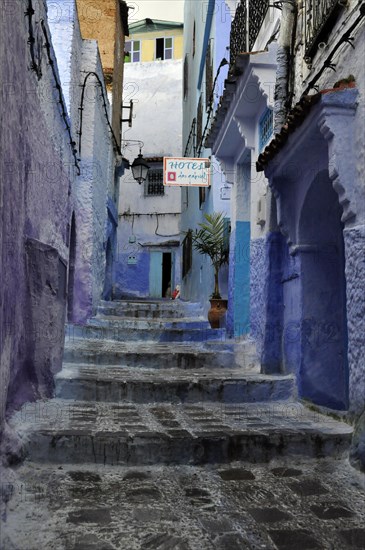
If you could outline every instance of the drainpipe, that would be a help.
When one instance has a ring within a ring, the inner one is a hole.
[[[282,5],[282,14],[280,26],[280,31],[278,40],[277,61],[277,69],[275,91],[274,124],[274,133],[279,133],[286,121],[287,113],[291,106],[292,95],[291,84],[291,74],[294,68],[291,68],[294,58],[294,49],[297,19],[297,0],[283,0]]]

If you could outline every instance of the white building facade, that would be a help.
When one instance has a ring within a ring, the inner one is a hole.
[[[181,138],[182,64],[181,60],[165,60],[152,62],[135,62],[125,66],[125,103],[133,99],[133,118],[132,127],[125,130],[123,134],[122,148],[125,156],[132,163],[139,153],[139,140],[143,142],[142,154],[150,167],[146,182],[139,185],[133,178],[132,171],[127,171],[121,182],[119,204],[118,249],[115,270],[114,296],[118,298],[127,297],[146,298],[166,298],[180,282],[180,225],[181,213],[180,188],[163,186],[163,157],[181,157]]]

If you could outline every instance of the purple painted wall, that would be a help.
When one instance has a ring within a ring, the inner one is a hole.
[[[24,14],[24,2],[6,2],[2,7],[1,28],[2,44],[7,45],[1,51],[1,171],[3,175],[0,200],[0,240],[1,244],[0,325],[0,431],[7,434],[6,415],[26,401],[51,395],[53,388],[53,374],[61,368],[67,276],[69,225],[71,210],[70,198],[74,171],[74,159],[71,152],[68,135],[57,98],[54,77],[47,59],[43,34],[39,21],[47,19],[43,2],[34,2],[35,14],[31,21],[35,37],[35,59],[41,70],[41,79],[31,69],[31,54],[29,41],[29,20]]]

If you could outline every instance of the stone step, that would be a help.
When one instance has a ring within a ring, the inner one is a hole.
[[[56,374],[56,397],[66,399],[78,399],[84,401],[91,401],[149,403],[157,402],[178,403],[195,403],[201,401],[206,402],[229,403],[260,402],[290,399],[294,394],[295,386],[293,376],[269,376],[258,373],[256,369],[247,370],[239,369],[217,369],[212,372],[192,372],[179,369],[158,369],[111,367],[66,364],[60,373]]]
[[[30,460],[38,462],[67,463],[93,463],[115,465],[182,464],[226,463],[237,460],[245,460],[249,462],[267,462],[283,456],[295,458],[344,457],[350,446],[352,427],[307,409],[301,404],[289,401],[266,403],[230,405],[203,403],[176,405],[118,403],[93,403],[54,399],[25,405],[11,420],[11,427],[17,431],[23,441],[25,452]]]
[[[98,308],[98,315],[110,315],[131,318],[163,318],[200,317],[201,313],[201,308],[200,304],[189,303],[181,302],[182,301],[164,300],[166,301],[152,302],[135,302],[127,301],[101,302]]]
[[[75,339],[113,340],[123,342],[185,342],[195,342],[222,341],[226,340],[226,333],[225,329],[215,329],[207,328],[203,329],[193,328],[131,328],[121,327],[117,325],[109,325],[101,326],[97,323],[90,323],[86,325],[67,325],[65,333],[65,341],[71,342]]]
[[[64,362],[69,363],[75,363],[152,368],[157,369],[161,368],[198,369],[233,368],[240,366],[248,369],[256,364],[256,357],[248,352],[247,357],[242,349],[238,360],[232,350],[232,346],[210,346],[206,343],[193,344],[146,342],[142,343],[136,342],[123,342],[108,340],[101,340],[77,338],[68,341],[66,337],[64,353]]]
[[[112,327],[138,330],[145,329],[177,329],[182,330],[197,329],[206,331],[207,330],[211,330],[209,322],[203,319],[189,318],[184,317],[180,318],[173,318],[169,319],[163,318],[154,319],[144,318],[130,318],[105,315],[99,315],[87,321],[87,325],[91,326]]]

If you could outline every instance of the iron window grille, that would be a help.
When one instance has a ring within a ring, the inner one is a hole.
[[[316,51],[321,41],[326,41],[329,33],[335,23],[340,11],[346,3],[344,0],[305,0],[305,56],[310,59]]]
[[[200,96],[198,104],[197,112],[196,133],[196,141],[197,149],[199,150],[201,142],[202,142],[202,135],[203,115],[202,96]]]
[[[184,61],[183,78],[183,85],[184,95],[184,99],[186,99],[188,95],[189,77],[189,70],[188,57],[186,53]]]
[[[273,133],[273,121],[274,123],[273,110],[270,108],[266,108],[260,119],[259,124],[259,148],[260,152],[262,151],[270,139]]]
[[[191,269],[192,265],[192,232],[193,231],[189,230],[182,244],[182,276],[183,278],[188,274]]]
[[[213,70],[211,50],[211,40],[209,40],[206,56],[206,70],[205,74],[206,78],[206,91],[205,96],[206,110],[208,111],[210,107],[212,98],[213,88]]]
[[[233,66],[239,53],[248,51],[252,51],[253,48],[262,26],[269,8],[269,0],[241,0],[237,7],[234,19],[231,26],[230,45],[230,65]]]
[[[145,196],[163,196],[165,193],[163,182],[163,168],[151,168],[148,172],[147,179],[145,183]]]
[[[231,27],[230,40],[230,63],[231,67],[233,66],[239,53],[247,50],[246,43],[247,45],[247,11],[246,0],[241,0],[237,7],[234,19],[233,19]]]

